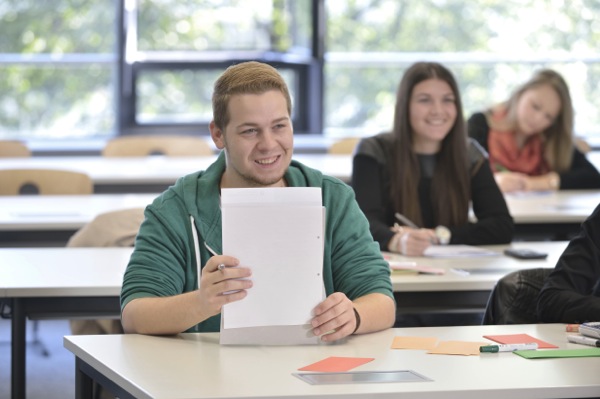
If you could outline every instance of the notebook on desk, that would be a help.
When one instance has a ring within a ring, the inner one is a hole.
[[[429,257],[451,258],[456,257],[477,257],[498,256],[502,253],[479,247],[467,245],[431,245],[424,251],[424,256]]]

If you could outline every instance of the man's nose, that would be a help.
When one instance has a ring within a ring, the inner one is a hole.
[[[260,135],[259,142],[259,148],[262,149],[270,149],[274,147],[277,143],[275,135],[271,130],[267,129],[263,131],[264,132]]]

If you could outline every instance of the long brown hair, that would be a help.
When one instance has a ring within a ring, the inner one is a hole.
[[[560,111],[554,121],[545,131],[541,133],[544,141],[544,156],[551,170],[561,173],[566,171],[570,168],[572,161],[573,149],[574,111],[568,85],[560,74],[553,70],[549,69],[542,69],[534,74],[528,81],[520,86],[514,91],[505,105],[507,113],[507,121],[513,129],[517,126],[516,115],[516,110],[518,102],[523,93],[530,89],[545,85],[549,86],[556,92],[560,99],[561,103]]]
[[[400,82],[397,93],[393,130],[394,140],[394,154],[391,172],[391,196],[396,210],[422,226],[421,207],[419,201],[418,188],[421,172],[417,156],[413,149],[414,132],[410,124],[409,110],[411,97],[414,87],[419,83],[429,79],[438,79],[447,82],[454,94],[457,114],[455,123],[446,137],[442,141],[440,150],[436,155],[436,164],[432,181],[431,199],[436,223],[449,226],[465,223],[468,219],[470,195],[470,180],[466,129],[458,86],[451,72],[439,63],[419,62],[407,69]]]

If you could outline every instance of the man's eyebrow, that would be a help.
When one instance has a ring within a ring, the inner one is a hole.
[[[259,126],[259,124],[255,122],[244,122],[236,126],[236,128],[249,127],[255,127]],[[285,116],[283,117],[277,118],[270,122],[271,123],[276,123],[284,121],[289,121],[290,119],[289,117]]]
[[[253,122],[244,122],[236,126],[236,128],[249,127],[254,127],[258,126],[258,124]]]

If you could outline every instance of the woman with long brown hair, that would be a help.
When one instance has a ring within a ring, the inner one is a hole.
[[[466,244],[475,245],[507,243],[512,240],[514,227],[504,199],[494,179],[485,153],[478,144],[467,138],[458,86],[451,72],[439,63],[421,62],[412,65],[405,73],[398,87],[393,130],[389,133],[385,133],[361,140],[354,155],[352,184],[359,204],[369,221],[372,234],[382,249],[414,256],[421,255],[430,244]],[[468,220],[471,205],[477,221]],[[396,214],[403,215],[405,222],[401,223]]]

